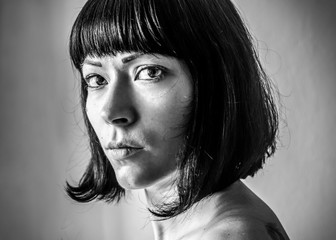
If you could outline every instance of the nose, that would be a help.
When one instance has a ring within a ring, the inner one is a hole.
[[[138,117],[134,103],[134,94],[132,90],[127,83],[121,83],[115,82],[117,83],[110,83],[106,92],[103,98],[103,102],[101,110],[101,117],[109,124],[121,127],[126,127],[136,122]]]

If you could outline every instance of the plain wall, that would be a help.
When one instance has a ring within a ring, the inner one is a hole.
[[[255,179],[249,179],[250,186],[269,203],[282,221],[291,239],[335,239],[336,209],[334,205],[336,198],[336,126],[336,52],[335,45],[336,29],[334,25],[336,18],[335,14],[336,6],[336,1],[264,0],[241,0],[237,2],[253,33],[259,41],[258,43],[261,60],[281,93],[283,118],[280,130],[280,141],[279,148],[275,156],[258,175]]]
[[[129,240],[152,239],[152,233],[141,192],[134,192],[127,200],[116,206],[99,203],[81,205],[73,202],[64,193],[65,179],[77,180],[88,161],[87,140],[83,131],[78,100],[78,80],[71,67],[67,49],[71,25],[83,4],[84,0],[1,0],[0,5],[0,147],[0,184],[1,192],[0,239],[13,240],[21,239],[34,240],[66,239],[73,240]],[[244,181],[271,206],[281,220],[291,239],[332,239],[336,234],[336,211],[334,205],[336,198],[335,178],[336,164],[335,158],[336,152],[336,78],[336,53],[334,45],[336,33],[334,25],[336,5],[333,1],[293,0],[235,0],[255,39],[256,45],[265,68],[281,93],[282,119],[279,136],[280,140],[277,153],[253,179]]]

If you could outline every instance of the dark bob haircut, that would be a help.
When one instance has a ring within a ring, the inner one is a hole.
[[[73,26],[70,38],[70,54],[74,67],[81,73],[81,65],[87,56],[103,56],[132,51],[153,54],[160,54],[177,58],[185,62],[191,74],[194,92],[190,119],[187,128],[186,138],[182,156],[178,163],[178,177],[176,181],[179,198],[174,202],[150,210],[159,217],[172,217],[183,212],[199,200],[215,192],[223,190],[239,179],[254,175],[262,166],[266,159],[275,152],[278,126],[278,114],[272,95],[271,84],[261,66],[253,46],[252,39],[236,9],[229,0],[88,0],[78,16]],[[87,202],[93,200],[119,201],[126,192],[117,182],[113,168],[104,153],[96,135],[87,117],[85,109],[87,94],[86,84],[81,75],[81,103],[85,122],[90,140],[90,146],[92,157],[86,171],[77,186],[67,184],[67,192],[70,197],[80,202]]]

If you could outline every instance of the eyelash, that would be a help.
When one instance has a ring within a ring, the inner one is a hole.
[[[84,79],[86,83],[87,88],[96,89],[98,89],[102,87],[102,86],[107,84],[107,81],[101,76],[97,74],[89,74],[89,75],[84,78]],[[92,86],[94,85],[90,84],[90,81],[94,79],[96,79],[95,85],[96,84],[98,85],[96,86]],[[98,79],[102,80],[105,82],[103,83],[98,84]]]
[[[135,76],[135,81],[139,80],[148,81],[156,82],[161,80],[166,75],[167,71],[167,69],[161,66],[157,65],[144,65],[146,66],[139,67],[137,72]],[[149,76],[149,73],[147,72],[148,78],[139,78],[142,73],[147,70],[147,71],[149,70],[159,71],[159,73],[158,75],[153,77]]]
[[[156,82],[161,80],[165,76],[167,72],[167,68],[157,65],[146,65],[138,68],[135,77],[134,81],[139,81],[137,80],[143,81],[147,81]],[[86,83],[87,88],[94,89],[98,89],[102,87],[107,84],[107,80],[102,77],[101,75],[97,74],[89,74],[88,76],[84,77],[84,79]],[[159,75],[152,77],[148,75],[151,73],[147,73],[148,77],[149,78],[139,78],[142,73],[147,70],[147,71],[150,70],[159,71]],[[90,84],[90,81],[96,79],[95,84],[98,86],[93,86],[93,84]],[[103,83],[98,83],[97,79],[98,80],[103,80]]]

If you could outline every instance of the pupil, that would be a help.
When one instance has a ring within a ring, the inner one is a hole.
[[[97,79],[98,84],[102,84],[104,81],[105,80],[101,77],[98,77],[98,81]]]
[[[149,69],[148,71],[148,75],[151,77],[156,77],[158,75],[159,71],[156,69]]]

